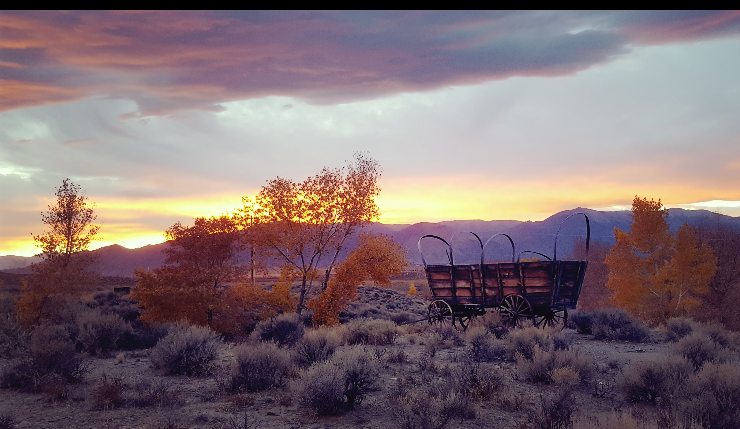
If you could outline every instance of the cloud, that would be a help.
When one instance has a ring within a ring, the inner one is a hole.
[[[94,138],[82,138],[80,139],[73,139],[65,140],[61,142],[61,145],[67,146],[82,145],[88,144],[100,141],[100,139]]]
[[[637,45],[661,44],[740,35],[740,15],[736,12],[266,12],[161,12],[4,12],[0,26],[0,71],[3,110],[78,100],[100,94],[136,102],[136,109],[123,115],[124,119],[168,114],[185,109],[222,111],[224,102],[275,95],[295,97],[316,104],[333,104],[378,98],[403,92],[431,90],[453,85],[467,85],[519,76],[544,76],[567,75],[616,59]]]

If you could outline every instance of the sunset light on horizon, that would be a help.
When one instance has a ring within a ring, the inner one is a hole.
[[[341,168],[357,151],[365,151],[383,167],[378,203],[383,224],[406,224],[466,219],[538,221],[568,209],[628,210],[634,196],[660,199],[666,207],[707,210],[740,217],[740,12],[724,12],[33,12],[0,12],[0,255],[32,256],[38,252],[31,235],[44,232],[40,214],[54,199],[55,188],[67,177],[81,187],[94,205],[102,239],[93,248],[116,244],[131,248],[164,242],[164,231],[178,221],[189,226],[197,216],[216,216],[240,209],[242,196],[253,198],[267,181],[279,177],[300,181],[326,168]]]

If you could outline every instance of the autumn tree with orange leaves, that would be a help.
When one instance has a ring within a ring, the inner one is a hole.
[[[48,205],[48,210],[42,214],[42,222],[49,228],[43,234],[33,236],[36,245],[41,251],[42,261],[32,266],[34,277],[30,282],[26,282],[16,304],[16,312],[21,322],[26,326],[30,326],[51,315],[48,303],[52,296],[62,297],[77,294],[94,278],[90,268],[94,261],[92,254],[88,251],[91,244],[96,239],[100,226],[95,224],[94,203],[89,205],[87,197],[79,185],[75,184],[66,178],[57,190],[55,203]]]
[[[699,245],[694,229],[686,223],[680,227],[676,236],[670,232],[667,220],[668,210],[663,207],[661,202],[635,196],[632,208],[632,223],[629,233],[615,228],[616,243],[608,254],[605,261],[609,269],[608,288],[614,291],[613,302],[652,324],[664,323],[668,318],[683,315],[701,303],[698,298],[707,293],[709,282],[716,270],[717,264],[711,248],[705,244]]]
[[[145,322],[174,322],[185,320],[197,324],[211,324],[214,313],[222,309],[222,291],[225,281],[233,279],[238,269],[235,257],[241,246],[239,226],[231,216],[223,216],[207,218],[203,217],[196,218],[192,227],[186,227],[178,222],[167,230],[165,234],[169,246],[165,251],[167,256],[164,266],[151,271],[136,270],[137,285],[132,294],[132,299],[140,302],[139,306],[145,309],[141,317]]]
[[[356,153],[353,161],[341,169],[324,168],[320,173],[299,183],[277,177],[262,188],[256,198],[256,206],[261,211],[252,213],[261,217],[261,221],[256,225],[261,242],[270,250],[273,256],[298,273],[301,284],[297,311],[303,310],[306,293],[313,280],[319,278],[318,267],[327,266],[323,274],[322,289],[328,287],[329,278],[348,237],[360,228],[379,217],[379,211],[374,199],[380,191],[377,183],[381,173],[379,163],[364,153]],[[246,206],[243,213],[251,213]]]
[[[387,286],[391,284],[390,277],[401,273],[408,263],[406,259],[406,250],[396,243],[391,238],[381,235],[376,236],[370,233],[360,235],[360,243],[337,268],[335,275],[329,282],[327,288],[316,298],[308,301],[307,308],[314,310],[313,321],[315,325],[332,325],[338,323],[338,316],[346,307],[348,303],[356,299],[357,287],[367,279],[371,279],[376,285]]]

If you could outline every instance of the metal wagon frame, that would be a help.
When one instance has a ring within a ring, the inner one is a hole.
[[[588,264],[587,259],[590,241],[590,223],[586,213],[579,212],[568,215],[561,223],[555,236],[553,258],[538,252],[530,251],[516,252],[514,242],[508,234],[494,234],[484,244],[478,235],[472,232],[481,248],[481,263],[455,265],[452,246],[444,239],[435,235],[423,235],[418,242],[418,248],[421,255],[433,300],[428,309],[428,322],[433,325],[458,324],[465,330],[474,318],[485,314],[488,309],[496,309],[507,326],[518,326],[525,320],[531,320],[535,326],[564,326],[568,317],[568,309],[575,309]],[[568,219],[577,215],[583,215],[586,222],[586,255],[584,260],[557,260],[557,240],[562,227]],[[447,247],[448,264],[426,264],[421,244],[426,237],[442,241]],[[485,249],[495,237],[506,237],[512,248],[512,262],[486,262]],[[544,257],[544,261],[520,261],[522,253],[531,253]]]

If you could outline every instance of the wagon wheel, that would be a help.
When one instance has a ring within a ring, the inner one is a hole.
[[[548,308],[541,314],[535,315],[535,326],[542,327],[540,328],[551,327],[558,328],[562,330],[565,326],[567,322],[568,316],[567,309],[558,309]]]
[[[519,295],[508,295],[503,300],[499,308],[499,312],[504,323],[510,327],[520,326],[521,322],[526,319],[533,320],[533,310],[527,299]]]
[[[467,330],[467,328],[472,320],[475,316],[471,315],[465,315],[463,316],[458,316],[458,318],[457,319],[463,329],[463,330]]]
[[[428,321],[430,325],[434,325],[441,326],[445,324],[454,325],[454,318],[453,314],[452,309],[449,304],[444,301],[436,300],[431,303],[428,308]]]

